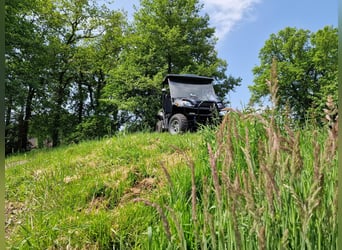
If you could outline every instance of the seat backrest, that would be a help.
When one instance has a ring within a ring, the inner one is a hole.
[[[163,108],[165,113],[172,113],[172,103],[171,99],[170,94],[164,94],[163,97]]]

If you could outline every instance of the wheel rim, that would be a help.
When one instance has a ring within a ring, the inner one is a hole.
[[[176,133],[175,134],[179,132],[179,122],[177,120],[173,120],[175,121],[172,121],[170,125],[172,133]]]

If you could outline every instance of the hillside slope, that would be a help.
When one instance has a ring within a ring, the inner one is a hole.
[[[168,134],[146,133],[119,136],[98,141],[92,141],[51,150],[33,152],[6,159],[6,232],[8,248],[17,249],[312,249],[337,249],[337,123],[324,127],[297,127],[284,117],[230,112],[217,129],[205,129],[195,133],[173,136]]]
[[[198,149],[201,135],[197,134],[187,134],[180,136],[172,136],[168,134],[142,133],[95,141],[84,142],[80,144],[48,150],[42,150],[8,158],[6,163],[6,237],[10,246],[34,246],[43,249],[48,247],[69,246],[86,249],[90,247],[106,246],[112,243],[111,235],[115,229],[115,220],[122,220],[129,225],[133,222],[132,218],[128,219],[130,209],[124,207],[135,197],[140,197],[152,192],[159,192],[165,178],[162,167],[169,168],[187,168],[178,150],[186,152],[190,155],[195,153]],[[137,223],[134,227],[144,226],[139,223],[139,217]]]

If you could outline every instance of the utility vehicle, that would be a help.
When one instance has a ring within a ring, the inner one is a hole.
[[[168,130],[171,134],[175,134],[182,133],[189,130],[192,131],[196,130],[200,124],[205,124],[212,123],[224,115],[224,106],[215,93],[213,86],[213,78],[202,76],[186,74],[167,74],[163,81],[162,98],[161,97],[162,109],[157,113],[158,120],[156,126],[156,131],[161,132]]]

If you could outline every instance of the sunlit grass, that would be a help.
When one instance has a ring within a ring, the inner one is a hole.
[[[150,134],[146,133],[115,137],[98,141],[85,142],[77,145],[48,150],[37,151],[22,155],[6,158],[6,180],[7,244],[13,248],[28,248],[45,249],[49,247],[63,248],[68,247],[86,249],[90,246],[103,249],[119,244],[121,239],[126,244],[133,244],[125,238],[127,237],[136,242],[138,236],[146,229],[151,220],[155,217],[152,213],[145,215],[146,207],[137,208],[129,202],[136,196],[147,195],[158,188],[163,178],[161,164],[171,167],[183,164],[171,144],[184,150],[196,150],[200,136],[193,134],[187,134],[177,137],[166,134]],[[129,210],[134,218],[128,218]]]
[[[231,112],[218,128],[205,128],[198,132],[175,136],[167,134],[145,133],[118,136],[97,141],[91,141],[50,150],[45,150],[9,157],[6,161],[6,227],[7,247],[13,249],[336,249],[337,236],[336,217],[337,160],[335,144],[336,139],[327,128],[304,127],[300,129],[273,118],[259,115]]]

